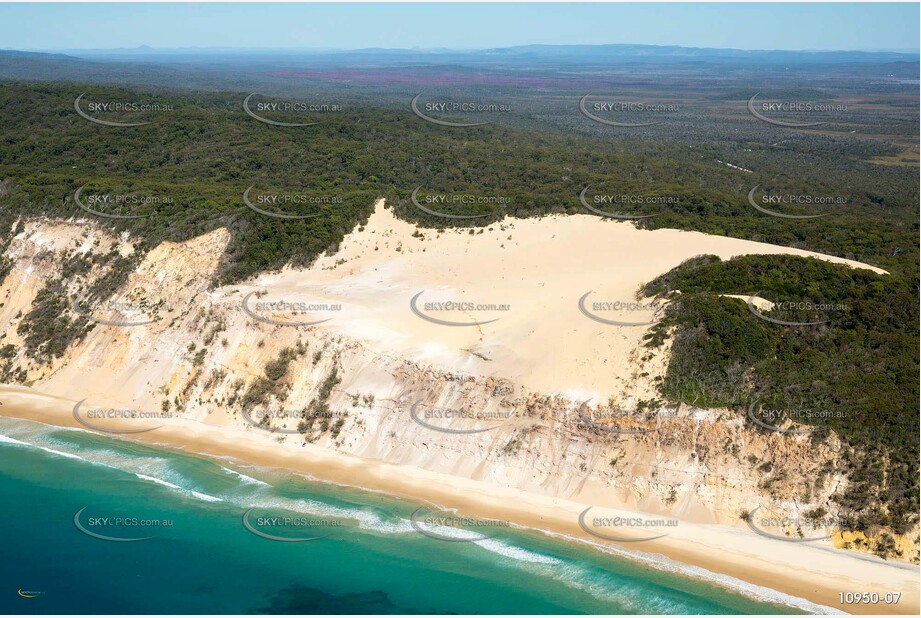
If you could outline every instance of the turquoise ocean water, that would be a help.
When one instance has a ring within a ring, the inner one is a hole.
[[[734,589],[544,534],[505,527],[482,532],[416,524],[434,535],[421,534],[413,525],[412,515],[420,506],[380,494],[326,484],[286,472],[255,468],[234,461],[212,460],[90,433],[0,417],[0,490],[4,552],[0,565],[0,610],[4,613],[289,613],[351,614],[456,613],[471,614],[802,613],[814,608],[762,589]],[[321,538],[305,542],[275,541],[257,533],[284,539]]]

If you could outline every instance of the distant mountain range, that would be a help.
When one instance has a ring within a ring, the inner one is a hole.
[[[192,48],[158,49],[143,45],[136,48],[110,49],[54,50],[48,53],[86,58],[166,60],[183,61],[206,58],[238,59],[276,57],[324,57],[328,59],[372,59],[379,62],[396,61],[431,61],[437,58],[441,62],[461,61],[467,63],[504,61],[541,63],[551,60],[557,62],[678,62],[795,63],[799,64],[844,63],[919,62],[919,52],[873,51],[824,51],[748,50],[624,44],[592,45],[535,45],[473,50],[436,49],[372,48],[349,50],[319,49]]]
[[[639,80],[661,80],[663,75],[685,79],[706,75],[715,79],[746,77],[753,88],[765,83],[767,76],[809,80],[832,75],[917,83],[921,66],[918,54],[897,52],[740,50],[618,44],[614,45],[533,45],[477,50],[368,48],[356,50],[203,48],[157,49],[144,46],[130,49],[45,51],[0,51],[0,80],[55,81],[117,85],[141,85],[279,92],[294,92],[306,82],[336,84],[372,92],[377,100],[380,86],[409,89],[422,85],[469,86],[552,89],[608,87],[613,79],[622,87],[625,74]]]

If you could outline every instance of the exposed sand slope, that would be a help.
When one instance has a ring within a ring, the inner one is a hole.
[[[640,286],[694,256],[714,253],[724,260],[737,255],[779,253],[814,257],[885,273],[878,268],[843,259],[761,243],[675,230],[643,231],[629,224],[586,215],[552,216],[537,219],[509,220],[482,232],[420,230],[425,238],[412,237],[417,226],[396,219],[380,200],[367,226],[348,235],[336,254],[319,259],[310,269],[263,276],[241,290],[240,297],[254,290],[268,290],[265,301],[342,303],[341,311],[318,312],[293,318],[300,320],[333,318],[321,327],[369,342],[377,351],[460,372],[511,379],[535,391],[606,403],[608,397],[645,396],[653,394],[635,378],[650,369],[638,360],[646,353],[637,351],[649,326],[613,326],[589,319],[579,309],[579,299],[589,291],[586,308],[597,302],[633,302]],[[508,311],[425,311],[424,303],[447,301],[508,304]],[[603,319],[642,323],[655,319],[653,308],[596,312]],[[445,326],[428,322],[411,312],[410,299],[421,291],[417,307],[428,316],[455,322],[479,322],[500,318],[486,325]],[[292,314],[273,314],[280,319],[292,319]]]

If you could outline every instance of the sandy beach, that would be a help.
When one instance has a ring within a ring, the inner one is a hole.
[[[286,469],[310,475],[316,479],[383,492],[406,499],[452,509],[465,516],[496,519],[615,548],[660,555],[677,562],[807,600],[834,610],[867,614],[882,613],[917,614],[919,610],[918,566],[879,560],[874,557],[807,543],[781,542],[762,537],[741,528],[680,522],[667,536],[655,540],[616,544],[589,535],[579,525],[579,516],[589,505],[428,471],[412,466],[400,466],[343,454],[311,445],[278,444],[267,436],[228,427],[216,427],[185,419],[168,419],[156,430],[133,435],[130,439],[205,455],[234,458],[254,465]],[[82,427],[73,417],[74,400],[46,395],[25,387],[2,384],[0,388],[0,415],[61,426]],[[840,605],[840,592],[902,592],[898,605]],[[629,515],[609,509],[598,510],[606,515]],[[628,538],[636,531],[623,530],[622,535]],[[119,424],[105,425],[116,430]]]

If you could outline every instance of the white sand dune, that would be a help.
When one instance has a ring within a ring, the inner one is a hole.
[[[761,243],[676,230],[643,231],[630,224],[587,215],[551,216],[535,219],[507,220],[483,230],[420,231],[415,225],[396,219],[380,200],[367,225],[346,236],[337,253],[319,259],[311,268],[261,276],[254,283],[240,288],[240,297],[255,290],[269,291],[264,300],[342,304],[341,311],[311,313],[313,319],[333,318],[321,326],[369,343],[377,352],[405,358],[445,370],[511,379],[534,391],[605,402],[610,397],[651,395],[647,382],[636,377],[651,369],[638,360],[644,355],[637,351],[649,326],[614,326],[587,318],[579,309],[579,298],[592,291],[586,302],[590,311],[594,302],[634,302],[641,285],[700,254],[714,254],[723,259],[745,254],[788,254],[813,257],[884,273],[880,269],[849,260]],[[508,305],[508,311],[424,311],[423,303],[447,301]],[[653,308],[606,311],[597,315],[608,320],[643,323],[656,319]],[[416,306],[429,316],[454,322],[494,322],[469,326],[446,326],[425,321],[410,310],[410,299],[422,291]]]

